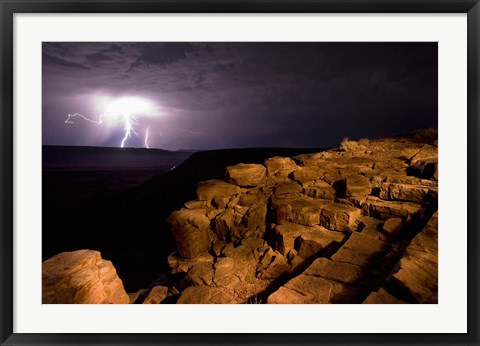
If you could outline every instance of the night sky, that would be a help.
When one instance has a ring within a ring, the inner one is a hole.
[[[43,43],[43,131],[43,145],[118,146],[125,137],[125,147],[144,147],[148,127],[147,143],[151,148],[172,149],[209,149],[251,147],[336,147],[344,136],[354,139],[406,133],[419,128],[437,127],[437,43],[124,43],[76,43]],[[126,116],[130,125],[130,136],[126,136]],[[68,113],[83,115],[72,117],[67,123]]]

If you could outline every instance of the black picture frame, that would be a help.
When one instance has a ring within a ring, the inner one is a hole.
[[[0,339],[1,345],[134,345],[219,344],[223,345],[282,344],[298,345],[303,344],[355,344],[359,345],[374,344],[395,344],[478,345],[479,309],[479,228],[478,220],[479,172],[479,147],[480,47],[479,28],[480,8],[479,0],[277,0],[236,0],[230,1],[208,0],[123,0],[119,1],[99,0],[68,1],[64,0],[0,0],[1,22],[1,75],[0,86],[1,122],[0,141],[1,145],[0,176],[1,206],[0,210],[1,230],[0,234],[1,252],[1,309]],[[13,17],[15,13],[343,13],[467,13],[468,41],[468,126],[467,134],[468,156],[468,332],[464,334],[254,334],[100,334],[23,334],[13,332],[13,200],[13,183],[14,179],[13,168],[14,153],[13,138]]]

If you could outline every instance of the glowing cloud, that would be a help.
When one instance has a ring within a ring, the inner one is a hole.
[[[138,134],[134,128],[139,118],[159,115],[154,103],[146,99],[137,97],[124,97],[112,100],[109,98],[101,97],[96,99],[97,107],[101,109],[101,114],[98,121],[78,113],[70,114],[69,113],[65,123],[70,124],[75,124],[74,118],[79,117],[90,123],[111,125],[116,126],[120,121],[123,125],[124,134],[119,147],[124,147],[126,142],[133,134],[138,136]],[[149,125],[145,131],[144,146],[149,149],[148,141],[149,131]]]

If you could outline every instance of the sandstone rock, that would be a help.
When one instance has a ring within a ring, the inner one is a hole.
[[[210,239],[209,235],[210,225],[210,220],[205,216],[195,210],[183,209],[182,210],[173,212],[167,220],[170,226],[177,248],[179,254],[184,258],[193,258],[204,252],[208,251],[210,247]]]
[[[362,175],[354,175],[346,177],[346,195],[350,197],[365,196],[370,195],[372,191],[372,185],[369,179]]]
[[[167,261],[169,266],[172,270],[171,271],[172,274],[182,273],[186,273],[194,266],[198,264],[206,264],[210,266],[213,266],[214,259],[213,256],[206,252],[201,254],[195,258],[191,259],[185,259],[181,257],[176,253],[173,253],[168,256]]]
[[[130,300],[124,289],[123,284],[111,262],[101,258],[100,252],[91,250],[80,250],[71,252],[63,252],[48,259],[42,263],[42,304],[128,304]]]
[[[205,286],[193,286],[185,289],[182,293],[178,301],[178,304],[233,304],[237,303],[233,296],[221,289]]]
[[[230,233],[234,225],[235,216],[235,212],[231,209],[227,209],[221,213],[214,219],[212,223],[214,232],[218,237],[219,240],[226,240],[227,236],[231,237]]]
[[[343,242],[346,237],[344,233],[340,232],[327,230],[320,226],[317,226],[313,231],[306,233],[302,233],[295,241],[295,248],[297,251],[299,256],[306,259],[309,259],[320,254],[320,252],[326,249],[330,246],[334,244],[339,244]]]
[[[293,179],[302,183],[303,184],[308,182],[317,180],[323,177],[323,175],[324,171],[317,167],[304,167],[298,169],[293,172]]]
[[[328,157],[331,153],[324,152],[321,152],[317,153],[305,154],[299,155],[294,158],[300,165],[305,167],[318,166],[324,163],[324,159]]]
[[[266,226],[267,206],[266,202],[260,202],[250,207],[245,214],[242,220],[243,225],[245,226],[245,231],[241,232],[242,238],[253,238],[251,237],[259,238],[263,238],[266,230]]]
[[[140,302],[146,290],[145,289],[141,289],[134,293],[128,293],[129,299],[130,299],[129,303],[131,304],[135,304],[137,301]]]
[[[276,196],[285,195],[290,195],[288,194],[294,195],[302,192],[302,187],[298,184],[294,182],[290,181],[291,182],[286,182],[278,184],[275,189],[275,194]]]
[[[264,194],[258,191],[255,191],[255,192],[243,194],[239,195],[239,201],[238,203],[242,206],[250,207],[256,204],[265,202],[266,200]]]
[[[324,227],[332,230],[345,231],[351,230],[355,222],[356,218],[361,215],[361,210],[356,208],[351,207],[341,204],[337,203],[333,203],[323,207],[320,214],[320,225]]]
[[[302,274],[287,282],[287,283],[268,297],[267,304],[324,304],[329,303],[330,295],[333,288],[333,283],[323,278]]]
[[[299,168],[296,164],[291,158],[285,157],[273,157],[265,160],[265,164],[267,171],[267,175],[271,177],[275,177],[286,178],[288,177],[290,173]]]
[[[240,188],[239,187],[225,182],[220,180],[212,180],[204,181],[200,182],[197,188],[197,195],[199,200],[208,201],[216,197],[220,197],[231,196],[236,194],[240,192]]]
[[[436,187],[432,187],[417,185],[406,184],[390,183],[385,183],[381,185],[379,198],[386,200],[394,200],[409,201],[417,203],[434,202],[438,199],[438,190]]]
[[[356,230],[358,232],[362,235],[371,237],[379,240],[386,241],[390,239],[382,233],[383,227],[384,222],[381,220],[366,216],[361,216],[357,219],[358,223],[358,226]]]
[[[338,251],[338,252],[331,257],[334,261],[351,263],[360,266],[367,266],[377,262],[385,253],[388,249],[388,246],[383,242],[374,238],[362,235],[358,233],[352,233],[350,237]]]
[[[230,183],[240,186],[245,187],[257,186],[265,178],[266,174],[266,169],[263,165],[255,164],[237,164],[236,166],[227,166],[227,176]]]
[[[277,223],[284,223],[288,221],[308,226],[318,225],[320,222],[320,212],[323,206],[330,205],[331,201],[309,198],[272,198],[272,209],[275,215]]]
[[[386,220],[383,226],[383,231],[391,236],[394,236],[401,232],[405,227],[405,226],[401,218],[391,218],[387,220]]]
[[[318,180],[316,181],[305,185],[304,191],[307,196],[317,198],[330,200],[334,200],[336,197],[336,192],[334,188],[329,184],[323,181]]]
[[[288,263],[287,259],[278,252],[273,252],[273,256],[269,256],[271,257],[265,261],[261,262],[257,268],[257,272],[256,276],[261,279],[268,280],[275,279],[280,277],[291,272],[291,268]]]
[[[143,304],[159,304],[167,297],[168,293],[168,287],[160,286],[156,286],[151,289],[151,290],[149,294],[145,300],[144,300]]]
[[[253,252],[256,249],[266,246],[267,244],[263,239],[257,238],[249,238],[245,239],[242,239],[241,244],[241,246],[243,246],[249,249]]]
[[[186,276],[185,279],[190,285],[195,286],[202,286],[200,285],[211,286],[213,283],[213,279],[214,273],[213,266],[209,264],[200,263],[191,267]]]
[[[226,208],[231,199],[231,197],[214,197],[211,203],[214,207],[221,209],[222,209]]]
[[[312,263],[303,273],[307,275],[311,275],[342,283],[357,285],[368,285],[370,280],[369,273],[363,270],[360,266],[349,263],[332,261],[325,258],[319,258]]]
[[[376,292],[372,292],[363,302],[363,304],[406,304],[406,302],[402,300],[397,298],[389,293],[389,292],[382,288],[381,288]]]
[[[405,290],[420,303],[438,303],[438,221],[438,212],[432,216],[430,220],[421,232],[415,237],[407,248],[407,255],[399,261],[399,270],[393,274],[392,282]]]
[[[385,201],[376,197],[370,196],[363,201],[362,206],[362,210],[365,214],[379,219],[386,220],[392,217],[399,217],[403,219],[407,220],[412,217],[421,217],[425,210],[423,205],[415,203],[409,202]]]
[[[303,237],[297,241],[297,246],[301,251],[303,256],[302,257],[307,258],[315,254],[316,249],[318,252],[324,248],[335,242],[342,242],[344,238],[344,234],[337,232],[331,231],[319,226],[309,227],[292,223],[286,223],[281,225],[276,226],[274,230],[274,241],[275,249],[285,256],[286,254],[295,248],[297,238]]]
[[[187,209],[196,209],[207,208],[208,206],[208,202],[206,201],[191,201],[184,203],[184,204]]]

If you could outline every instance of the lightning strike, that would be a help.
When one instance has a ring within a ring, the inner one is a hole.
[[[149,133],[149,127],[148,125],[145,132],[145,136],[144,143],[145,148],[149,149],[148,141]]]
[[[127,141],[133,134],[138,137],[138,134],[134,128],[138,118],[146,116],[158,115],[152,103],[145,99],[133,97],[125,97],[114,100],[106,105],[104,113],[100,115],[99,120],[92,119],[79,113],[68,114],[65,124],[75,124],[74,118],[79,117],[90,123],[99,124],[108,124],[103,120],[109,118],[116,119],[121,122],[123,122],[123,127],[124,135],[120,143],[120,147],[124,147]],[[149,148],[148,142],[149,130],[149,126],[148,126],[145,133],[144,144],[145,148]]]

